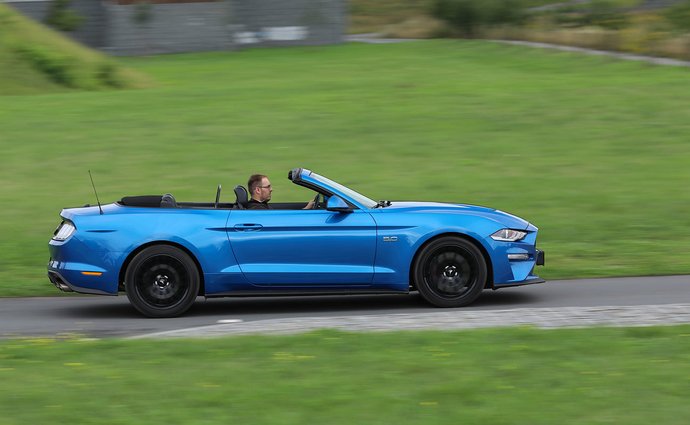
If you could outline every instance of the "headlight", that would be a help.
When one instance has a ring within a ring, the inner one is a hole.
[[[527,232],[511,229],[502,229],[491,235],[491,238],[497,241],[514,242],[523,239],[527,234]]]
[[[76,229],[74,225],[71,221],[64,220],[58,227],[55,231],[52,240],[63,241],[70,237],[74,233]]]

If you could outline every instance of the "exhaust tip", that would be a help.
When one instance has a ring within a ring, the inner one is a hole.
[[[73,291],[64,281],[59,274],[58,274],[54,272],[49,272],[48,275],[50,282],[54,284],[55,287],[64,292],[73,292]]]

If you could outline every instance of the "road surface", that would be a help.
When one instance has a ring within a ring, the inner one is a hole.
[[[0,338],[37,336],[132,337],[166,332],[171,336],[193,336],[189,329],[198,329],[200,334],[245,333],[252,329],[262,332],[288,324],[292,330],[303,325],[306,331],[320,325],[332,328],[334,323],[348,322],[387,323],[384,329],[411,328],[424,324],[444,328],[443,323],[463,321],[473,326],[469,318],[493,318],[506,325],[514,324],[515,318],[536,317],[575,325],[587,322],[589,316],[634,318],[638,321],[628,324],[690,322],[690,276],[668,276],[664,277],[647,277],[551,281],[543,284],[484,292],[474,305],[458,309],[440,309],[429,306],[417,295],[388,295],[305,297],[200,299],[184,317],[169,319],[145,319],[131,307],[125,297],[81,296],[26,298],[0,298]],[[605,320],[593,319],[592,324],[611,324]]]

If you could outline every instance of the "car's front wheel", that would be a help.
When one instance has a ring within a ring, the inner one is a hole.
[[[458,237],[447,236],[434,240],[422,249],[415,261],[413,267],[413,276],[415,285],[423,298],[428,302],[437,307],[460,307],[470,304],[478,298],[485,286],[487,279],[487,267],[486,262],[480,250],[473,243]]]
[[[155,245],[147,248],[138,253],[131,261],[125,273],[125,286],[126,294],[131,304],[141,313],[150,317],[175,317],[187,311],[194,302],[199,291],[200,279],[198,270],[193,260],[182,250],[173,246],[165,245]]]

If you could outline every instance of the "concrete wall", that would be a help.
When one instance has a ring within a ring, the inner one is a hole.
[[[346,27],[346,0],[230,0],[232,15],[233,30],[235,41],[239,46],[264,45],[264,46],[333,44],[342,42]]]
[[[168,4],[151,4],[145,9],[140,5],[129,5],[107,4],[108,28],[104,50],[112,54],[128,55],[218,50],[229,50],[235,47],[228,29],[229,13],[228,4],[224,1],[211,2]],[[147,9],[148,19],[143,21],[136,19]]]
[[[153,0],[145,7],[132,0],[72,0],[71,8],[86,19],[76,31],[66,34],[81,42],[114,55],[131,55],[238,49],[259,46],[315,45],[341,43],[346,29],[346,0]],[[4,0],[27,16],[41,22],[45,20],[50,0]]]

